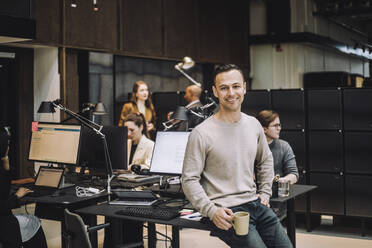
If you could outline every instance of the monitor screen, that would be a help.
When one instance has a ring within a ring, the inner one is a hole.
[[[190,132],[177,132],[179,131],[171,132],[164,132],[158,131],[157,134],[150,169],[150,173],[157,174],[167,174],[174,175],[172,174],[181,175],[182,171],[184,157],[187,143]]]
[[[62,168],[47,167],[41,166],[39,169],[38,174],[36,178],[35,185],[38,186],[45,186],[49,187],[58,188],[59,185],[62,179],[62,177],[64,173],[64,169]]]
[[[52,123],[38,123],[35,125],[33,125],[33,130],[31,136],[31,140],[28,159],[34,161],[48,162],[64,164],[69,164],[76,165],[78,161],[81,125],[68,125]]]
[[[66,125],[50,123],[37,123],[33,128],[31,136],[31,141],[28,159],[34,161],[47,162],[65,164],[76,164],[78,160],[79,149],[80,131],[81,128],[80,125]]]
[[[98,135],[92,130],[84,126],[82,128],[82,132],[79,161],[80,166],[101,170],[106,170],[103,142],[102,138]],[[112,169],[127,169],[127,127],[109,126],[103,126],[102,133],[105,134],[109,151],[111,161],[112,165]]]

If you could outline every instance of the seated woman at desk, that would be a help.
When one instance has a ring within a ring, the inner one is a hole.
[[[36,217],[31,215],[14,215],[10,209],[20,207],[20,198],[32,191],[22,187],[14,194],[10,195],[10,187],[11,183],[10,178],[8,152],[9,148],[8,143],[8,135],[4,132],[0,132],[0,156],[1,160],[0,173],[0,242],[5,248],[12,247],[18,247],[31,248],[35,247],[42,248],[47,247],[46,241],[43,230],[40,224],[40,220]]]
[[[257,118],[263,127],[266,138],[273,156],[274,162],[274,169],[275,175],[280,175],[279,181],[288,181],[292,184],[296,183],[299,176],[294,153],[290,145],[286,141],[279,139],[281,127],[279,116],[277,112],[270,110],[263,110],[258,114]]]
[[[141,166],[137,169],[143,170],[149,169],[153,150],[154,146],[154,142],[148,138],[147,128],[145,119],[142,113],[130,113],[124,120],[124,124],[128,129],[128,139],[130,139],[132,144],[130,149],[129,164],[128,169],[131,170],[133,165],[138,165]]]

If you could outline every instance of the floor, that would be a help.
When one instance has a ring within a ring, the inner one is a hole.
[[[298,227],[296,236],[298,248],[331,248],[335,247],[340,248],[347,248],[351,247],[356,248],[372,248],[372,230],[367,230],[366,238],[361,236],[359,228],[353,228],[337,227],[333,226],[331,222],[322,219],[322,225],[311,232],[306,232],[302,226]],[[190,229],[182,229],[180,235],[180,248],[186,248],[190,247],[195,248],[203,248],[208,247],[219,248],[223,248],[227,247],[224,243],[217,238],[209,236],[209,232],[205,231]],[[60,238],[60,223],[55,221],[46,220],[42,220],[42,225],[47,238],[48,246],[50,248],[59,248],[61,243]],[[156,229],[164,233],[171,234],[171,228],[163,225],[158,225]],[[170,242],[167,242],[163,241],[158,241],[157,247],[162,248],[170,247]],[[103,247],[103,232],[102,230],[98,232],[99,238],[99,247]],[[33,206],[28,205],[27,209],[29,213],[33,213]],[[22,213],[26,211],[23,208],[15,210],[16,213]],[[102,222],[103,218],[99,216],[98,219],[98,223]],[[158,239],[163,239],[160,235]]]

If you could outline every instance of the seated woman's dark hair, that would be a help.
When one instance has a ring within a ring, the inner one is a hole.
[[[124,123],[129,121],[133,122],[136,126],[140,127],[142,125],[143,127],[142,134],[146,135],[146,137],[149,137],[147,129],[147,126],[146,121],[143,114],[138,112],[136,113],[131,113],[125,117],[127,118],[124,119]]]
[[[269,127],[270,123],[274,121],[279,115],[278,113],[272,110],[261,110],[256,117],[259,122],[261,123],[262,127]]]

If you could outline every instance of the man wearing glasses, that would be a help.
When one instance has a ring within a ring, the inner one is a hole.
[[[299,175],[296,163],[295,156],[291,147],[286,141],[279,139],[281,128],[280,120],[279,115],[277,112],[270,110],[263,110],[258,114],[257,119],[261,124],[263,128],[266,138],[273,156],[274,162],[274,167],[275,175],[280,175],[279,181],[288,181],[292,184],[297,183]]]

